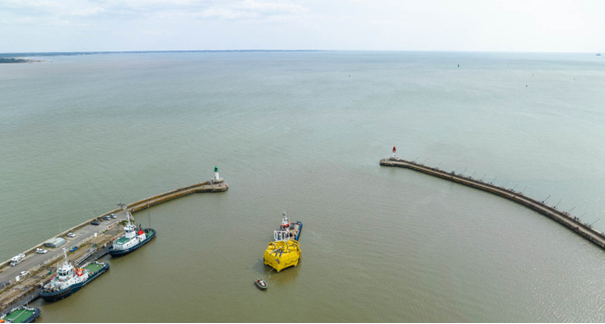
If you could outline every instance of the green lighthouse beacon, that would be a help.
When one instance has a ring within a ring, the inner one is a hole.
[[[213,182],[215,183],[222,182],[223,180],[219,175],[218,168],[219,167],[215,166],[214,171],[214,177]]]

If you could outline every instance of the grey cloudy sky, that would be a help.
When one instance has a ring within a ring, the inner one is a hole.
[[[266,49],[409,50],[568,52],[605,52],[605,0],[570,0],[566,1],[538,0],[375,0],[371,1],[359,0],[245,0],[225,1],[203,0],[0,0],[0,52],[61,51],[183,50]]]

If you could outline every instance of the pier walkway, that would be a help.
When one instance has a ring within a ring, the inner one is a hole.
[[[48,248],[41,243],[23,252],[26,256],[22,262],[13,267],[10,266],[10,260],[0,263],[0,311],[10,308],[17,302],[28,295],[33,294],[39,289],[39,284],[48,281],[47,273],[57,261],[62,260],[63,248],[70,250],[74,247],[80,248],[67,256],[71,260],[75,260],[83,256],[89,248],[95,245],[99,247],[99,251],[115,237],[123,233],[121,226],[116,226],[126,219],[127,215],[121,208],[116,208],[71,228],[55,236],[65,239],[68,243],[56,248]],[[133,214],[165,202],[196,193],[206,193],[223,192],[228,190],[228,184],[221,181],[208,181],[181,188],[143,199],[127,205],[125,209]],[[43,248],[49,251],[45,254],[36,254],[36,248]],[[115,214],[116,219],[103,220],[103,216]],[[91,225],[92,220],[100,220],[100,225]],[[22,276],[18,275],[23,271],[30,271],[28,275]],[[69,232],[76,234],[74,238],[66,237]],[[101,252],[94,255],[103,255]]]
[[[380,160],[380,165],[382,166],[406,168],[467,186],[497,195],[523,205],[554,220],[578,234],[599,247],[605,250],[605,235],[591,227],[590,225],[582,223],[577,217],[572,217],[568,213],[560,211],[554,208],[514,190],[501,187],[465,176],[441,170],[398,158],[388,158]]]

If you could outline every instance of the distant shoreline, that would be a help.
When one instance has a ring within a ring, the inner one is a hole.
[[[10,58],[0,57],[0,64],[10,64],[29,63],[42,63],[47,61],[39,60],[24,59],[12,58],[13,57]]]
[[[24,57],[47,56],[71,56],[80,55],[123,54],[134,54],[157,53],[210,53],[241,52],[315,52],[321,50],[169,50],[167,51],[108,51],[86,52],[32,52],[10,53],[0,53],[0,60],[8,58]]]
[[[584,54],[600,56],[600,53],[590,52],[535,52],[513,51],[459,51],[437,50],[359,50],[355,49],[351,50],[314,49],[281,50],[261,49],[247,49],[243,50],[153,50],[147,51],[143,50],[123,51],[100,51],[76,52],[0,52],[0,59],[5,58],[37,57],[42,56],[64,56],[114,54],[150,54],[173,53],[252,53],[256,52],[261,53],[268,53],[272,52],[281,53],[312,52],[398,52],[421,53],[468,54]]]

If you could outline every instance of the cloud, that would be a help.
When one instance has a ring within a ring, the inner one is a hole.
[[[272,20],[280,20],[275,18],[287,16],[299,15],[308,12],[307,8],[299,4],[277,3],[259,2],[251,0],[246,0],[226,5],[214,5],[194,15],[203,18],[228,20],[241,19],[249,19],[272,18]]]
[[[43,8],[56,7],[57,5],[56,1],[44,0],[4,0],[0,2],[3,8]]]
[[[99,15],[105,12],[106,11],[104,8],[100,7],[95,7],[93,8],[88,8],[79,10],[72,12],[72,15],[86,17]]]
[[[119,10],[136,12],[147,13],[175,10],[183,10],[187,11],[198,10],[208,7],[208,5],[214,3],[214,0],[89,0],[86,2],[94,3],[107,9],[107,11]]]
[[[309,10],[308,9],[298,4],[271,3],[258,2],[251,0],[245,0],[245,1],[234,4],[233,8],[241,10],[245,10],[250,11],[268,14],[276,14],[289,13],[293,14],[298,13],[303,13]]]
[[[4,19],[0,22],[3,24],[15,25],[18,24],[34,24],[38,22],[38,18],[30,17],[25,16],[27,17],[20,17],[9,19]]]
[[[60,6],[57,2],[48,0],[0,0],[0,11],[4,10],[18,14],[36,14],[45,13],[50,11]]]

